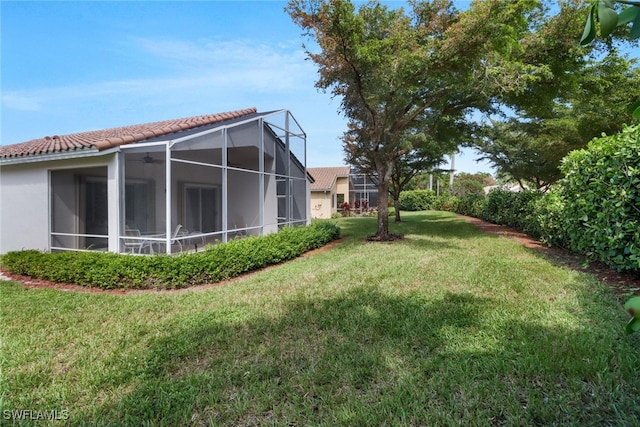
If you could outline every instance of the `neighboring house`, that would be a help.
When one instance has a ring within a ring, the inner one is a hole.
[[[197,249],[208,243],[223,242],[240,235],[271,233],[286,225],[308,224],[310,180],[306,172],[306,135],[288,110],[260,113],[252,109],[58,136],[49,136],[23,143],[0,147],[0,253],[23,249],[52,250],[96,250],[116,252],[172,252]]]
[[[365,201],[369,209],[373,209],[377,208],[378,198],[378,190],[377,186],[378,182],[375,178],[361,172],[354,168],[352,168],[350,172],[350,177],[353,188],[353,198],[354,203],[358,202],[363,208],[365,205]]]
[[[483,187],[484,193],[487,194],[491,191],[495,189],[499,189],[511,192],[519,192],[523,191],[523,189],[519,184],[515,183],[508,183],[504,184],[501,184]]]
[[[309,174],[313,177],[314,181],[311,185],[311,190],[310,205],[312,218],[330,218],[332,214],[340,209],[340,205],[345,202],[351,203],[353,199],[353,186],[350,177],[350,167],[345,166],[339,167],[324,167],[308,168]]]

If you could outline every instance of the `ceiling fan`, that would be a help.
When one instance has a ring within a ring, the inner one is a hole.
[[[136,159],[133,161],[138,161],[143,163],[144,164],[152,164],[163,163],[165,159],[161,158],[159,159],[155,159],[148,153],[146,153],[144,157]]]

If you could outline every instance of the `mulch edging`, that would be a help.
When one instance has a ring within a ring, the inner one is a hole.
[[[633,295],[640,295],[640,276],[627,273],[620,273],[599,262],[586,263],[585,257],[560,248],[551,248],[525,234],[510,228],[494,224],[472,217],[457,214],[457,216],[474,225],[484,232],[512,239],[528,248],[538,251],[554,261],[577,271],[591,274],[595,276],[603,283],[610,287],[618,297],[627,298]],[[122,295],[163,292],[168,293],[174,293],[197,290],[202,290],[231,283],[256,272],[250,272],[229,280],[216,283],[200,285],[177,289],[101,289],[66,283],[60,283],[18,275],[0,269],[0,274],[9,280],[21,283],[26,289],[40,289],[45,288],[66,291]],[[344,236],[320,248],[307,252],[302,257],[329,250],[346,238]]]
[[[127,289],[123,288],[115,289],[104,289],[68,283],[55,282],[43,279],[38,279],[28,276],[19,275],[0,269],[0,280],[8,280],[21,283],[27,289],[55,289],[63,291],[118,295],[126,295],[152,293],[178,293],[190,291],[198,291],[229,284],[266,269],[275,267],[277,265],[272,265],[259,270],[248,272],[235,277],[218,282],[191,286],[182,288],[160,289],[143,288]],[[330,242],[322,247],[305,252],[298,258],[305,258],[315,254],[330,250],[338,244],[344,241],[349,236],[343,236]]]

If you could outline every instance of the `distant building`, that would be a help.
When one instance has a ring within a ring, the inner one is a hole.
[[[372,209],[377,207],[378,198],[377,179],[368,175],[361,173],[355,169],[353,167],[350,172],[351,179],[353,186],[353,198],[355,204],[356,200],[362,207],[365,200],[369,208]]]
[[[376,208],[378,199],[377,180],[348,166],[339,166],[337,167],[320,167],[307,169],[310,176],[315,180],[311,185],[310,210],[312,218],[330,218],[333,213],[341,211],[341,205],[347,201],[356,213],[365,208],[372,209]]]
[[[333,213],[338,211],[341,204],[345,202],[352,203],[353,184],[350,178],[350,166],[340,166],[338,167],[324,167],[308,168],[307,171],[315,181],[311,184],[310,195],[310,210],[312,218],[330,218]]]
[[[487,194],[491,191],[495,189],[499,189],[511,192],[519,192],[523,191],[523,189],[519,184],[515,183],[509,183],[505,184],[501,184],[483,187],[485,194]]]

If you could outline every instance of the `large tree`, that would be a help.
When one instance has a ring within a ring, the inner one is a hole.
[[[531,23],[532,31],[523,41],[523,50],[518,60],[531,64],[547,64],[547,74],[521,92],[506,94],[503,98],[504,104],[509,107],[510,117],[491,120],[485,128],[482,137],[475,139],[475,146],[484,153],[483,157],[496,165],[499,173],[512,177],[523,185],[532,185],[538,188],[545,188],[561,177],[559,166],[563,157],[572,150],[585,147],[590,140],[604,132],[609,134],[619,131],[624,124],[632,120],[631,112],[627,109],[629,96],[640,97],[640,88],[637,83],[640,74],[633,61],[624,58],[615,49],[603,43],[583,49],[577,45],[575,35],[565,30],[574,27],[583,19],[582,3],[578,1],[565,1],[560,3],[560,12],[550,16],[547,11]]]
[[[485,127],[481,137],[475,138],[475,146],[483,153],[482,158],[492,162],[500,174],[509,176],[521,184],[543,189],[563,177],[559,167],[563,158],[571,151],[585,147],[590,140],[604,133],[611,135],[620,131],[625,123],[633,121],[632,114],[628,107],[628,97],[640,99],[640,69],[634,67],[633,62],[617,55],[615,51],[603,59],[587,63],[582,69],[573,89],[546,103],[538,103],[538,111],[533,111],[526,105],[514,116],[504,120],[492,121]]]
[[[466,12],[458,12],[449,0],[413,1],[408,15],[403,9],[392,9],[373,1],[357,8],[348,0],[291,0],[287,7],[290,17],[318,44],[316,49],[307,48],[307,54],[318,66],[319,79],[315,85],[341,99],[341,110],[348,120],[348,129],[343,138],[348,156],[355,158],[362,170],[374,172],[378,179],[378,223],[376,236],[381,239],[389,238],[388,219],[389,183],[396,161],[414,148],[406,137],[409,130],[419,129],[428,136],[442,118],[466,113],[472,109],[491,111],[494,96],[502,90],[511,91],[537,78],[534,68],[511,62],[511,54],[519,50],[520,35],[528,28],[527,15],[536,8],[537,2],[533,0],[518,0],[507,2],[496,0],[474,1]]]
[[[415,176],[419,172],[427,170],[431,170],[445,162],[444,153],[438,156],[436,156],[424,146],[410,151],[396,159],[390,179],[390,193],[393,202],[395,215],[395,222],[401,222],[399,203],[401,193]]]
[[[634,40],[640,39],[640,1],[630,0],[592,0],[587,17],[586,22],[580,42],[581,45],[588,45],[593,42],[596,38],[598,30],[603,38],[610,41],[609,37],[613,34],[617,36]],[[640,99],[636,98],[628,107],[636,120],[640,120]]]
[[[412,130],[407,137],[412,147],[395,159],[393,170],[390,179],[390,193],[395,210],[395,222],[401,222],[399,204],[400,194],[417,174],[424,171],[431,171],[446,162],[448,157],[457,151],[461,142],[469,139],[475,127],[461,115],[449,115],[444,117],[440,117],[439,121],[430,127],[431,132],[425,133],[417,129]],[[428,122],[427,118],[421,122]]]

